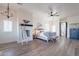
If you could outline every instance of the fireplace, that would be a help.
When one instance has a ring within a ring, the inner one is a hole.
[[[27,37],[30,37],[30,30],[25,30],[26,32]]]
[[[23,42],[28,42],[33,40],[32,33],[32,29],[33,25],[29,24],[20,24],[20,31],[19,38],[19,42],[23,44]]]

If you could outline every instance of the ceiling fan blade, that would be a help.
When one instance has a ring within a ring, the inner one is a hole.
[[[51,14],[51,16],[60,16],[57,14]]]
[[[60,15],[56,12],[52,15],[57,16],[58,16]]]
[[[58,12],[55,12],[52,14],[57,15],[58,15]]]

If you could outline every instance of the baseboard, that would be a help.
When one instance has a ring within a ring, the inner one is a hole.
[[[17,41],[14,41],[12,42],[0,43],[0,45],[7,44],[13,43],[17,43]]]

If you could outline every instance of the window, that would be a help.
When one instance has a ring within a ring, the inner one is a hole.
[[[12,32],[12,21],[6,20],[5,19],[3,23],[4,25],[4,32]]]
[[[49,31],[49,24],[45,24],[45,31]]]
[[[56,26],[54,24],[52,27],[52,32],[56,32]]]

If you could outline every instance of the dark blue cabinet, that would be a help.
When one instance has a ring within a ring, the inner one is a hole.
[[[70,39],[79,39],[79,28],[73,28],[71,29],[70,30]]]

